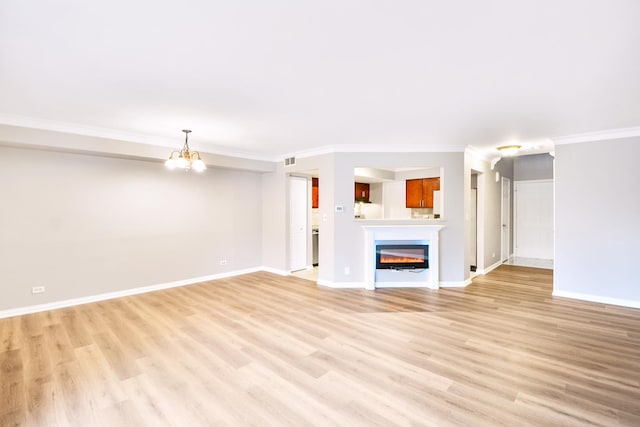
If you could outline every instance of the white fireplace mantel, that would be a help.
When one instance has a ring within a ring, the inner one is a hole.
[[[365,288],[369,290],[374,290],[376,286],[380,287],[380,283],[376,284],[376,241],[424,241],[428,242],[429,248],[429,273],[428,278],[421,282],[407,282],[405,286],[418,287],[426,287],[432,289],[439,289],[439,231],[446,226],[442,225],[362,225],[365,233]],[[394,286],[398,286],[397,282]]]

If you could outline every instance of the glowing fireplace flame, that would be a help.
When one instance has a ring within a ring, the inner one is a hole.
[[[380,262],[383,263],[420,263],[425,262],[423,258],[408,257],[404,257],[388,255],[381,255],[380,258]]]
[[[428,245],[417,244],[413,245],[396,244],[376,245],[376,269],[424,269],[428,268]]]

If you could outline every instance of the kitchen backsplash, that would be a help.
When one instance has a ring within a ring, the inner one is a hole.
[[[431,208],[412,208],[411,211],[411,218],[416,219],[432,219],[434,218],[433,209]]]

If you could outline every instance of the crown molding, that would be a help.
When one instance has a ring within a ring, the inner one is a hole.
[[[589,142],[609,140],[640,136],[640,126],[634,127],[613,129],[576,134],[551,138],[555,145],[559,145]]]
[[[342,145],[329,145],[307,150],[288,153],[279,157],[279,162],[288,157],[292,157],[303,158],[329,154],[342,153],[409,153],[413,152],[420,153],[464,152],[465,147],[436,147],[417,144],[400,144],[396,145],[386,144],[346,144]]]
[[[76,123],[63,122],[43,119],[37,119],[23,116],[0,114],[0,124],[5,125],[68,134],[98,138],[170,148],[181,147],[183,142],[182,138],[179,134],[174,138],[118,131],[113,129],[81,125]],[[235,157],[252,160],[272,162],[278,161],[280,157],[268,155],[262,155],[254,152],[231,150],[210,143],[198,141],[197,146],[199,152],[231,157]]]
[[[167,147],[155,144],[146,144],[132,141],[84,135],[12,125],[0,124],[0,146],[28,149],[32,149],[126,159],[159,162],[164,162],[170,151]],[[275,170],[276,162],[251,159],[246,157],[221,155],[207,152],[198,146],[202,159],[208,166],[262,172],[270,172]]]
[[[165,138],[119,131],[113,129],[82,125],[77,123],[66,122],[15,115],[4,114],[0,114],[0,124],[12,126],[64,133],[78,135],[95,137],[116,140],[141,143],[171,147],[176,143]]]
[[[490,162],[494,156],[490,156],[490,154],[487,150],[483,150],[479,148],[472,145],[467,145],[465,148],[465,153],[469,154],[481,160],[485,161]]]

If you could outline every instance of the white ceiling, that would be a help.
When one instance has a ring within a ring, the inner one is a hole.
[[[513,139],[525,142],[572,134],[638,126],[640,122],[640,0],[462,0],[454,1],[412,0],[401,1],[341,0],[310,1],[112,0],[103,2],[6,0],[0,1],[0,123],[59,130],[161,145],[181,145],[183,128],[191,128],[191,147],[205,151],[239,153],[268,158],[326,147],[357,146],[428,150],[460,150],[469,145],[491,149]]]

